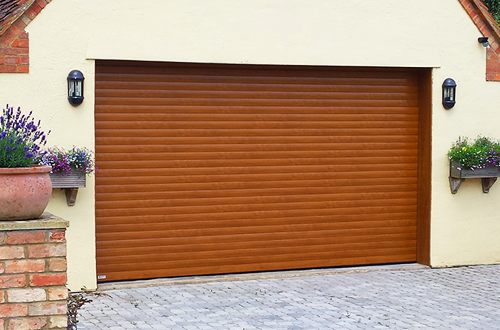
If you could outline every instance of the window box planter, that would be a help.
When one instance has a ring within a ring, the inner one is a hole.
[[[72,206],[75,204],[78,191],[78,188],[82,187],[86,187],[86,174],[82,172],[77,172],[69,174],[65,173],[58,172],[56,173],[50,173],[50,177],[52,184],[52,188],[60,188],[65,190],[66,197],[68,206]]]
[[[481,178],[482,184],[483,193],[488,193],[490,189],[500,175],[500,167],[490,166],[485,168],[470,170],[472,169],[460,169],[460,165],[459,162],[452,161],[450,164],[450,178],[449,176],[451,192],[454,194],[456,194],[462,183],[465,179],[470,178]]]

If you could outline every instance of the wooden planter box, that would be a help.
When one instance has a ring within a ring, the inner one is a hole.
[[[461,165],[457,162],[451,162],[450,167],[450,186],[452,194],[456,194],[462,183],[465,179],[470,178],[481,178],[483,191],[484,193],[488,193],[490,189],[500,175],[500,167],[491,166],[486,168],[473,170],[469,169],[459,169]]]
[[[52,188],[58,188],[65,189],[67,204],[72,207],[75,204],[78,191],[78,188],[82,187],[86,187],[86,173],[74,173],[70,174],[60,173],[51,173],[50,176],[52,184]]]

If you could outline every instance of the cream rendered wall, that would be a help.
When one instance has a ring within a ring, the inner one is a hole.
[[[81,38],[81,26],[75,24],[74,9],[70,4],[75,1],[54,0],[30,24],[25,30],[29,33],[30,45],[30,74],[0,74],[0,104],[3,108],[6,103],[17,108],[19,105],[25,113],[32,109],[34,118],[42,120],[41,127],[46,132],[51,129],[47,145],[69,148],[73,146],[84,146],[94,149],[93,90],[94,62],[86,59],[87,44]],[[69,221],[70,225],[67,232],[68,281],[71,290],[75,291],[85,286],[90,289],[96,288],[95,269],[95,245],[94,178],[90,176],[87,180],[87,188],[80,188],[75,206],[67,206],[64,192],[60,189],[54,190],[52,198],[46,211],[53,213]],[[67,74],[74,69],[80,69],[85,74],[85,100],[81,106],[74,108],[67,102]]]
[[[431,252],[432,266],[439,266],[500,262],[500,222],[495,206],[500,200],[500,187],[492,187],[490,194],[482,194],[479,180],[467,180],[456,196],[449,191],[447,150],[459,135],[475,136],[480,133],[498,137],[499,102],[495,96],[500,92],[500,83],[485,82],[485,50],[476,42],[480,34],[457,0],[352,0],[348,1],[316,0],[220,0],[214,1],[198,0],[104,1],[53,0],[27,28],[30,35],[30,74],[0,74],[0,103],[9,103],[27,110],[33,109],[46,130],[51,129],[50,144],[69,148],[74,145],[94,147],[94,59],[152,60],[182,62],[305,65],[426,67],[434,68],[433,104],[433,162]],[[68,233],[68,271],[70,288],[75,291],[82,287],[95,288],[95,245],[94,184],[92,176],[87,188],[80,190],[75,207],[67,207],[62,191],[54,191],[48,210],[70,221]],[[75,109],[66,101],[66,75],[73,69],[80,69],[85,75],[85,102]],[[448,77],[454,78],[458,84],[458,105],[448,112],[440,105],[441,82]]]
[[[472,24],[466,24],[471,20],[460,6],[450,6],[452,10],[442,18],[448,22],[446,32],[454,37],[445,41],[442,53],[442,66],[434,71],[433,123],[432,182],[431,243],[431,264],[435,267],[462,265],[500,263],[500,215],[497,210],[500,200],[500,186],[494,185],[488,194],[482,193],[481,179],[468,179],[464,182],[456,195],[451,195],[448,180],[449,169],[446,154],[452,143],[460,136],[476,137],[481,134],[499,139],[500,135],[500,97],[500,82],[486,82],[484,77],[485,67],[485,49],[476,42],[481,32]],[[457,105],[448,112],[441,107],[440,85],[448,76],[454,78],[457,83]],[[449,61],[444,59],[450,57]]]

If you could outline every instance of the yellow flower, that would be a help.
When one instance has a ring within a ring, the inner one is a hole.
[[[463,147],[462,150],[465,151],[467,150],[466,147]]]

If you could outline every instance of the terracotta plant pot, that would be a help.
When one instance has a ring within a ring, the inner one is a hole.
[[[26,220],[35,219],[41,216],[47,205],[50,199],[52,191],[52,186],[49,174],[51,170],[51,166],[34,166],[23,168],[0,168],[0,220]]]

